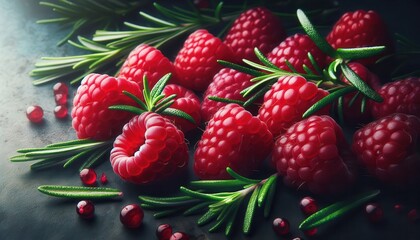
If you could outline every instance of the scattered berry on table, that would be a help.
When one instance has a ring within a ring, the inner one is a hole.
[[[54,108],[54,114],[56,118],[62,119],[67,117],[68,115],[68,108],[66,106],[62,105],[59,105]]]
[[[419,221],[419,217],[417,209],[413,208],[415,209],[411,209],[407,214],[408,219],[413,222],[417,221],[418,219]]]
[[[272,223],[272,226],[275,233],[279,236],[284,236],[289,234],[290,232],[290,224],[288,220],[284,218],[275,218]]]
[[[130,204],[123,207],[120,213],[120,220],[122,224],[126,227],[131,228],[137,228],[142,224],[144,216],[144,214],[143,210],[139,205],[135,204]]]
[[[169,240],[189,240],[189,235],[183,232],[177,232],[173,233],[171,237],[170,236]]]
[[[394,205],[394,209],[397,213],[401,213],[403,210],[404,206],[401,204],[396,204]]]
[[[156,230],[156,235],[159,240],[169,240],[172,235],[172,226],[169,224],[162,224],[158,226]]]
[[[67,95],[68,95],[69,91],[69,89],[66,83],[62,82],[59,82],[55,84],[54,83],[53,90],[54,95],[60,94]]]
[[[90,219],[94,217],[94,213],[95,209],[93,202],[92,202],[89,200],[82,200],[78,202],[76,207],[76,211],[80,217],[81,217],[85,219]]]
[[[38,123],[42,122],[44,114],[43,108],[37,105],[32,105],[34,106],[29,106],[26,110],[26,115],[28,119],[28,120],[34,123]]]
[[[100,178],[100,182],[103,184],[107,184],[108,183],[108,179],[106,174],[104,173],[102,173]]]
[[[310,215],[318,211],[318,206],[315,200],[311,197],[307,196],[307,197],[302,198],[299,204],[301,211],[306,215]]]
[[[384,214],[382,207],[379,204],[375,203],[370,203],[365,206],[365,212],[369,220],[374,223],[381,222],[379,221],[383,220]]]
[[[68,100],[68,95],[59,93],[54,95],[55,103],[58,105],[66,105]]]
[[[311,229],[304,231],[304,234],[309,237],[311,237],[315,235],[317,235],[315,234],[319,231],[318,230],[317,228],[312,228],[314,229]]]
[[[82,169],[79,174],[81,180],[84,185],[91,186],[95,184],[97,179],[97,175],[95,171],[93,169],[89,168],[84,168],[86,169]]]

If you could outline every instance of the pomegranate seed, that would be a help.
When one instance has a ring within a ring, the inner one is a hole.
[[[189,236],[186,233],[182,232],[176,232],[174,233],[173,233],[171,237],[170,236],[169,240],[189,240]]]
[[[273,229],[278,236],[283,236],[289,234],[290,230],[290,225],[287,219],[283,218],[275,218],[272,223]]]
[[[403,206],[400,204],[396,204],[395,203],[394,208],[397,213],[401,213],[403,209]]]
[[[409,220],[413,222],[419,219],[419,218],[418,214],[417,209],[412,209],[408,212],[407,216],[409,219]]]
[[[90,185],[94,185],[97,179],[97,177],[96,173],[93,169],[87,168],[89,169],[84,169],[81,171],[80,172],[80,177],[83,184],[90,186]]]
[[[61,82],[56,83],[53,87],[54,95],[61,94],[68,95],[68,87],[65,83]]]
[[[94,214],[94,209],[95,211],[94,205],[91,201],[87,200],[82,200],[77,204],[76,209],[76,210],[79,216],[83,218],[88,219],[93,218]]]
[[[107,175],[106,177],[105,173],[102,173],[101,177],[100,178],[100,182],[103,184],[107,184],[108,182]]]
[[[159,240],[169,240],[172,235],[172,229],[171,225],[167,224],[162,224],[158,226],[156,230],[156,236],[157,236]]]
[[[123,225],[129,228],[135,228],[139,227],[142,223],[144,215],[143,209],[138,205],[136,204],[131,204],[122,208],[121,212],[120,213],[120,220]]]
[[[57,105],[66,105],[67,103],[68,98],[67,95],[59,93],[60,94],[55,94],[54,97],[55,101]]]
[[[59,105],[54,108],[54,113],[55,117],[61,119],[66,118],[68,113],[68,109],[67,107],[62,105]]]
[[[311,229],[304,231],[304,234],[307,236],[313,236],[317,233],[318,229],[316,228],[312,228],[314,229]]]
[[[301,199],[300,204],[300,208],[302,212],[306,215],[310,215],[318,211],[318,207],[316,202],[313,198],[309,197],[305,197]]]
[[[370,203],[372,204],[367,204],[365,207],[365,213],[366,213],[368,217],[371,222],[378,222],[382,220],[384,214],[382,208],[378,205],[380,204],[374,203]]]
[[[26,110],[26,115],[29,120],[34,123],[38,123],[42,121],[44,113],[42,108],[41,107],[37,105],[32,105],[34,106],[29,106]]]

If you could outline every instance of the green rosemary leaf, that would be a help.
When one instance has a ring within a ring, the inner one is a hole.
[[[340,64],[341,68],[342,71],[345,76],[352,84],[355,87],[366,96],[378,102],[382,102],[383,100],[381,96],[375,91],[364,81],[346,64]]]
[[[300,23],[305,31],[308,35],[319,48],[326,54],[331,57],[336,58],[337,58],[337,53],[335,49],[329,44],[323,36],[321,36],[305,14],[301,9],[297,9],[297,16],[299,20]]]
[[[90,139],[75,139],[77,140],[72,140],[61,142],[50,144],[45,147],[49,148],[64,147],[83,144],[88,144],[98,142]],[[101,142],[104,143],[106,142]]]
[[[219,212],[211,209],[210,209],[198,219],[197,224],[200,226],[206,225],[207,224],[213,220],[213,219],[217,218]]]
[[[234,224],[236,219],[237,213],[242,203],[243,199],[244,198],[240,198],[239,200],[233,203],[232,204],[231,209],[232,207],[232,212],[230,216],[226,221],[225,234],[225,236],[229,236],[231,233],[233,228],[233,224]]]
[[[19,154],[21,155],[16,155],[9,158],[10,161],[13,162],[21,162],[32,161],[35,159],[27,157],[26,158],[25,154]]]
[[[143,109],[144,111],[147,110],[147,106],[143,103],[143,101],[138,98],[138,97],[131,93],[127,91],[123,91],[123,94],[129,97],[139,105],[140,105],[142,111]]]
[[[374,46],[372,47],[349,48],[337,48],[336,52],[340,58],[345,59],[352,59],[350,60],[357,59],[366,58],[370,57],[375,56],[381,53],[385,50],[385,46]]]
[[[343,96],[340,96],[339,98],[338,96],[337,103],[338,122],[341,124],[345,123],[344,122],[344,105],[343,107],[344,103],[343,104],[344,100]]]
[[[274,181],[271,186],[268,190],[267,196],[265,201],[264,206],[263,214],[265,218],[267,218],[271,212],[272,202],[273,202],[276,190],[277,181]]]
[[[30,166],[30,169],[36,171],[42,170],[60,165],[65,161],[61,158],[48,158],[44,159],[38,159],[36,160],[41,160],[35,163]]]
[[[165,198],[159,198],[143,196],[139,196],[140,203],[141,202],[150,205],[157,208],[158,207],[174,207],[187,206],[195,203],[200,202],[200,200],[191,198],[192,197],[186,196],[179,197]]]
[[[338,66],[342,63],[342,59],[338,59],[334,60],[328,67],[328,70],[327,70],[329,78],[331,78],[333,80],[337,80],[337,78],[336,74]]]
[[[82,157],[86,155],[91,152],[88,150],[84,151],[83,151],[67,159],[64,165],[63,164],[63,168],[67,168],[69,166],[77,160]]]
[[[203,200],[214,201],[219,201],[224,199],[223,197],[219,197],[212,194],[201,193],[201,192],[191,190],[185,187],[181,186],[180,189],[180,191],[189,196],[194,198],[198,198]]]
[[[250,97],[248,99],[243,105],[245,107],[247,107],[254,103],[257,100],[264,96],[265,93],[269,90],[271,86],[269,85],[265,85],[267,86],[264,86],[258,91]]]
[[[364,95],[362,98],[361,105],[361,110],[360,108],[361,113],[364,113],[366,109],[367,99]]]
[[[167,217],[172,215],[177,214],[180,212],[182,212],[182,210],[178,209],[165,209],[167,210],[163,210],[156,212],[153,216],[158,219],[161,218]]]
[[[65,22],[69,20],[71,18],[65,17],[60,17],[62,18],[57,18],[47,19],[37,20],[36,23],[39,24],[57,23]]]
[[[243,62],[252,67],[259,70],[269,72],[271,73],[277,70],[278,70],[278,68],[274,69],[268,66],[262,65],[255,62],[249,61],[251,60],[243,59],[242,60]]]
[[[223,7],[224,2],[223,4],[223,2],[219,2],[216,7],[214,13],[214,18],[220,20],[218,21],[222,21],[221,15],[221,11]]]
[[[233,69],[250,75],[255,76],[263,76],[267,73],[262,72],[246,67],[233,63],[222,60],[217,60],[218,63],[225,67]]]
[[[205,180],[191,181],[190,184],[191,187],[204,190],[211,190],[216,191],[240,189],[244,186],[243,182],[237,179],[230,179],[226,180]]]
[[[274,174],[270,176],[265,183],[261,186],[261,190],[258,196],[258,207],[262,207],[263,203],[265,202],[268,195],[269,191],[273,186],[274,185],[275,187],[275,183],[277,180],[277,174]]]
[[[160,112],[164,115],[173,116],[179,117],[185,119],[193,124],[196,124],[195,120],[188,114],[181,110],[173,108],[167,108]]]
[[[242,176],[237,173],[232,169],[229,167],[227,167],[226,170],[229,175],[235,179],[236,179],[245,183],[251,184],[255,184],[260,182],[260,180],[258,180],[247,178],[243,176]]]
[[[219,96],[209,96],[208,99],[219,102],[228,103],[234,103],[244,106],[242,105],[246,102],[243,101],[231,99],[218,97]]]
[[[38,157],[38,158],[54,156],[65,156],[70,153],[75,152],[81,151],[84,149],[93,147],[97,147],[103,145],[103,142],[92,142],[94,143],[89,143],[72,146],[70,146],[62,148],[63,147],[48,148],[44,150],[38,151],[29,152],[25,154],[28,157]]]
[[[154,100],[149,108],[149,109],[156,112],[159,112],[167,108],[173,104],[176,97],[176,94],[172,94],[172,95],[165,97],[165,95],[159,95],[161,96],[158,98],[162,99],[158,104],[154,105],[156,103]],[[163,100],[162,97],[163,96],[164,99]]]
[[[348,107],[352,107],[355,101],[356,101],[360,94],[360,92],[357,92],[352,98],[349,102],[348,105]]]
[[[254,52],[257,57],[262,63],[268,67],[272,68],[273,69],[279,70],[281,69],[267,59],[266,55],[265,57],[264,55],[258,48],[254,48]]]
[[[341,96],[345,95],[346,94],[352,92],[356,90],[356,88],[352,86],[348,86],[350,87],[344,87],[329,94],[320,100],[318,101],[310,107],[303,113],[302,118],[306,118],[313,114],[324,107],[333,102]]]
[[[169,73],[167,74],[166,74],[161,78],[159,80],[153,87],[150,94],[153,97],[151,98],[155,98],[162,94],[163,91],[165,86],[166,86],[172,75],[173,74]]]
[[[312,65],[315,69],[318,75],[322,75],[323,71],[319,66],[312,54],[309,51],[307,56],[310,61]]]
[[[126,111],[139,115],[147,111],[145,111],[137,107],[132,106],[128,105],[112,105],[114,106],[109,106],[108,109],[113,110],[119,110]]]
[[[196,21],[197,17],[198,16],[193,16],[184,14],[180,12],[172,10],[168,8],[164,7],[156,2],[152,4],[154,5],[154,7],[161,13],[166,16],[172,18],[182,21],[187,22],[192,22]]]
[[[304,70],[307,74],[314,75],[313,71],[306,65],[304,63],[302,66]]]
[[[79,170],[80,171],[86,168],[91,168],[96,165],[101,161],[104,161],[105,159],[106,158],[102,158],[105,154],[110,152],[111,148],[110,147],[106,147],[106,148],[97,150],[93,153],[91,155],[80,167]]]
[[[73,186],[51,185],[44,185],[37,187],[40,192],[50,196],[66,198],[77,199],[106,199],[120,197],[124,194],[117,189],[98,187],[89,187]]]
[[[299,229],[304,230],[313,229],[311,228],[317,227],[322,224],[329,222],[343,215],[351,210],[356,208],[368,201],[377,196],[381,192],[378,190],[374,190],[359,195],[350,199],[338,202],[322,209],[313,214],[307,218],[299,225]]]
[[[248,234],[250,233],[251,227],[253,220],[254,215],[256,206],[257,206],[258,196],[260,191],[260,187],[261,186],[257,185],[254,190],[250,198],[245,214],[243,226],[243,233]]]

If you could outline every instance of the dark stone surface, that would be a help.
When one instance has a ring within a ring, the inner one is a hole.
[[[75,210],[76,202],[49,197],[39,193],[37,187],[44,184],[81,185],[76,168],[50,170],[39,172],[33,172],[29,170],[30,163],[12,163],[7,159],[14,155],[17,149],[28,147],[40,147],[50,143],[67,140],[75,138],[70,119],[56,120],[53,114],[54,102],[51,84],[36,87],[31,84],[32,79],[27,75],[33,68],[34,63],[42,56],[62,56],[74,54],[75,50],[71,46],[56,47],[55,43],[66,34],[57,26],[36,24],[35,21],[51,15],[49,11],[39,6],[36,0],[20,0],[12,1],[0,0],[0,170],[0,239],[155,239],[154,232],[157,225],[161,223],[171,223],[175,231],[183,231],[189,233],[193,239],[226,239],[220,234],[208,234],[207,227],[199,228],[195,223],[196,217],[176,217],[157,220],[153,219],[151,212],[146,211],[144,224],[140,229],[132,230],[124,228],[119,221],[119,212],[124,205],[137,202],[138,194],[150,194],[174,190],[178,184],[143,187],[124,183],[113,174],[109,164],[102,164],[97,170],[99,175],[104,171],[110,180],[107,186],[121,189],[125,195],[121,201],[108,201],[96,202],[96,218],[92,221],[86,221],[78,217]],[[419,223],[410,223],[406,216],[407,209],[400,215],[393,210],[394,203],[402,203],[408,208],[420,207],[419,194],[383,189],[383,193],[378,200],[383,206],[385,214],[385,222],[375,225],[370,224],[361,211],[357,211],[325,227],[321,228],[317,237],[310,239],[420,239],[420,230]],[[399,2],[389,1],[351,1],[344,3],[342,9],[375,9],[381,13],[393,30],[411,36],[418,42],[420,38],[418,32],[420,24],[418,17],[420,10],[418,2],[413,0]],[[306,194],[288,189],[279,184],[272,215],[267,219],[257,216],[257,223],[252,236],[244,236],[238,232],[233,239],[277,239],[271,228],[271,221],[276,217],[286,217],[290,220],[293,236],[304,236],[296,227],[304,218],[298,207],[299,199]],[[25,117],[25,107],[36,103],[45,109],[45,118],[43,124],[31,124]],[[324,206],[337,200],[332,198],[319,198],[320,204]],[[359,187],[369,189],[375,187],[375,183],[362,182]]]

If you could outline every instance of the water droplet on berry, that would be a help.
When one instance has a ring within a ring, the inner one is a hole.
[[[316,228],[312,228],[314,229],[311,229],[304,231],[304,234],[307,236],[313,236],[317,233],[318,229]]]
[[[68,94],[68,88],[67,84],[66,84],[62,82],[60,82],[56,83],[53,87],[54,95],[59,94],[69,95]]]
[[[54,113],[55,117],[61,119],[66,118],[68,113],[68,109],[67,107],[62,105],[59,105],[54,108]]]
[[[90,185],[94,185],[96,183],[97,177],[96,173],[93,169],[87,168],[89,169],[84,169],[81,171],[80,172],[80,178],[83,183],[84,184],[90,186]]]
[[[57,105],[66,105],[67,103],[68,98],[67,95],[63,94],[56,94],[54,97],[55,101]]]
[[[107,177],[105,173],[102,173],[102,174],[100,178],[100,182],[103,184],[107,184],[108,182],[108,181]]]
[[[156,235],[159,240],[169,240],[172,235],[172,229],[171,225],[167,224],[162,224],[158,226],[156,230]]]
[[[365,206],[365,212],[367,215],[367,216],[371,222],[378,222],[382,220],[384,215],[383,210],[379,205],[380,204],[374,203],[370,203]]]
[[[273,229],[278,236],[283,236],[289,234],[290,230],[290,225],[287,219],[283,218],[275,218],[273,221],[272,225]]]
[[[413,222],[417,221],[419,219],[419,215],[418,214],[417,209],[411,209],[407,214],[408,219]]]
[[[302,198],[299,205],[302,212],[306,215],[310,215],[318,211],[318,206],[315,200],[311,197],[306,197]]]
[[[139,227],[142,223],[144,215],[143,209],[138,205],[136,204],[130,204],[124,207],[123,207],[120,213],[120,220],[123,225],[129,228],[135,228]]]
[[[95,211],[94,205],[91,201],[87,200],[83,200],[79,201],[76,207],[76,210],[79,216],[86,219],[90,219],[93,218],[94,214],[94,209]]]
[[[186,233],[182,232],[176,232],[174,233],[173,233],[171,237],[170,236],[169,240],[189,240],[189,236]]]
[[[34,106],[29,106],[26,110],[26,115],[29,120],[34,123],[38,123],[42,121],[44,113],[42,108],[41,107],[37,105],[32,105]]]

